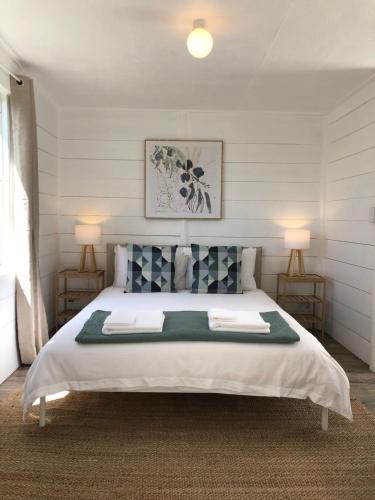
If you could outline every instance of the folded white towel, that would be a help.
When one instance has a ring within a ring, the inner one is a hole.
[[[161,333],[162,331],[162,327],[154,328],[148,328],[140,327],[138,328],[134,327],[127,329],[124,328],[120,329],[112,329],[107,327],[103,327],[102,332],[103,334],[108,335],[118,335],[118,334],[122,335],[140,333]]]
[[[105,319],[104,324],[109,326],[109,325],[113,326],[118,325],[131,325],[135,324],[136,320],[136,315],[132,312],[125,309],[117,309],[112,311],[110,315]]]
[[[209,329],[212,331],[223,331],[234,332],[249,333],[270,334],[270,324],[265,322],[265,326],[259,327],[250,327],[246,325],[240,323],[220,322],[216,322],[209,319]]]
[[[228,321],[234,321],[236,318],[237,311],[233,311],[226,309],[213,308],[208,311],[208,317],[213,320]]]
[[[208,318],[213,322],[218,324],[218,326],[225,325],[242,328],[253,329],[264,329],[269,328],[269,324],[266,323],[261,316],[258,311],[247,311],[245,310],[239,311],[215,309],[208,311]]]
[[[162,311],[137,311],[135,314],[135,323],[132,325],[116,325],[104,324],[102,331],[102,333],[107,335],[120,334],[145,333],[158,333],[162,332],[163,328],[164,319],[165,317]]]

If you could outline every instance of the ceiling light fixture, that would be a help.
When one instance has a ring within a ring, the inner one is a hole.
[[[190,54],[194,57],[199,59],[204,58],[209,55],[213,47],[213,39],[211,35],[205,28],[206,23],[204,19],[196,19],[193,23],[193,29],[189,35],[187,39],[187,48]]]

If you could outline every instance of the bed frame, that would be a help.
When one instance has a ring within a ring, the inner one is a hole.
[[[40,398],[39,405],[39,427],[45,427],[46,425],[46,396],[44,396]],[[321,427],[323,431],[328,431],[328,425],[329,417],[328,408],[322,407],[321,420]]]
[[[107,259],[106,280],[107,286],[112,286],[114,279],[114,268],[115,246],[119,243],[107,243]],[[257,287],[261,288],[262,260],[262,247],[256,247],[256,256],[255,271],[254,276]],[[39,426],[43,428],[46,424],[46,397],[44,396],[40,398],[39,409]],[[323,407],[321,415],[321,427],[323,431],[328,431],[328,409]]]

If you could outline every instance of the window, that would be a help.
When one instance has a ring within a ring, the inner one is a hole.
[[[8,129],[9,125],[8,118],[8,104],[6,95],[0,93],[0,274],[2,274],[8,270],[7,257],[9,257],[10,211],[10,187],[9,164],[9,138]]]

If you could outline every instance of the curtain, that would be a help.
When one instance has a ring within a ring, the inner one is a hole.
[[[42,295],[38,261],[39,247],[39,195],[36,119],[33,84],[31,79],[21,76],[24,84],[20,85],[11,77],[10,115],[11,119],[11,146],[14,171],[14,257],[16,280],[16,316],[18,342],[22,364],[31,364],[48,338],[48,329],[46,315]]]

